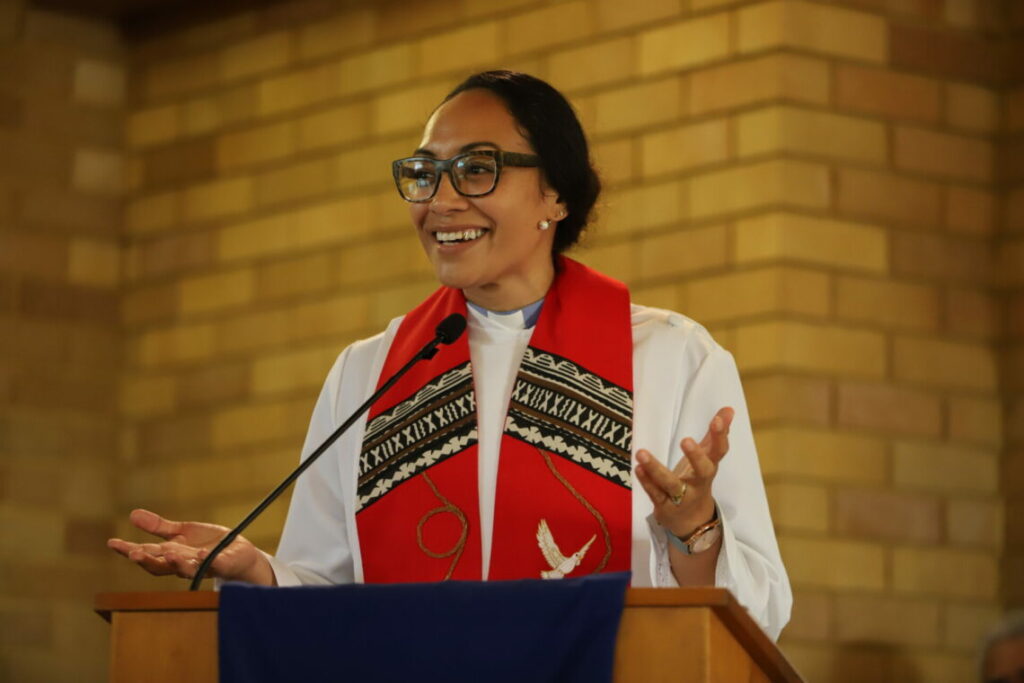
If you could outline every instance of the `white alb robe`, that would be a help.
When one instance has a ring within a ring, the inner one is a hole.
[[[645,448],[672,468],[683,456],[679,444],[686,435],[700,441],[718,409],[729,405],[737,411],[729,432],[730,450],[721,462],[712,488],[723,522],[723,541],[716,568],[716,585],[730,590],[773,640],[788,620],[793,599],[773,530],[742,389],[734,360],[700,325],[678,313],[632,305],[634,396],[633,450]],[[297,481],[281,542],[271,562],[279,585],[323,584],[363,581],[354,506],[358,461],[366,421],[364,416]],[[488,569],[499,446],[504,418],[518,365],[532,330],[523,328],[522,314],[489,317],[470,309],[468,334],[478,408],[481,521],[484,575]],[[311,419],[302,455],[306,458],[374,389],[401,318],[396,318],[382,334],[354,343],[343,351],[328,374]],[[653,520],[653,506],[640,484],[633,480],[632,586],[677,587],[669,562],[666,534]]]

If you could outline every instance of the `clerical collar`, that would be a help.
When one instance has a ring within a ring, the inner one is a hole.
[[[520,314],[524,323],[524,328],[531,328],[536,325],[544,300],[541,299],[520,309],[509,311],[493,311],[486,309],[471,302],[467,301],[467,305],[480,314],[491,319],[499,320],[504,316],[510,316]]]

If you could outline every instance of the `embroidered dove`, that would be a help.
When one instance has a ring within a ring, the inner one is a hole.
[[[540,573],[543,579],[558,579],[564,577],[578,567],[589,548],[596,538],[596,534],[578,550],[569,557],[564,556],[556,543],[545,519],[541,519],[538,527],[537,536],[538,545],[551,569],[550,571],[544,569]]]

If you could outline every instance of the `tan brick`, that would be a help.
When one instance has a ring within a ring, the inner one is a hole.
[[[429,3],[385,2],[377,5],[378,20],[377,24],[379,42],[386,42],[409,36],[436,33],[451,25],[460,14],[461,0],[435,0]]]
[[[867,484],[881,484],[888,478],[889,464],[885,444],[882,439],[858,434],[789,427],[774,427],[757,429],[757,442],[762,472],[768,481],[778,478],[784,480],[793,477],[807,478],[816,481]]]
[[[687,215],[687,201],[686,184],[675,181],[653,185],[645,185],[608,193],[604,205],[598,208],[601,212],[599,232],[611,235],[626,234],[644,230],[653,226],[670,225],[682,221]]]
[[[831,636],[833,618],[832,597],[830,593],[804,590],[794,591],[794,602],[790,621],[787,625],[785,631],[787,639],[808,640],[828,640]]]
[[[218,251],[222,259],[231,260],[312,248],[344,241],[367,233],[372,226],[370,214],[372,207],[368,198],[362,197],[310,205],[293,212],[227,228],[219,235]]]
[[[984,140],[897,125],[894,137],[894,161],[897,168],[926,173],[948,178],[987,182],[991,180],[994,172],[994,160],[992,144]]]
[[[280,114],[327,101],[341,94],[342,88],[338,64],[333,62],[314,66],[304,69],[290,71],[283,75],[262,80],[257,85],[255,110],[262,116]]]
[[[682,9],[680,0],[649,0],[643,3],[633,4],[622,3],[617,0],[598,0],[590,5],[596,13],[596,26],[602,32],[609,32],[667,19],[678,16]]]
[[[849,328],[823,326],[794,322],[767,322],[741,326],[737,331],[736,359],[741,371],[772,369],[798,369],[845,376],[882,377],[886,368],[886,344],[883,334]]]
[[[130,330],[137,329],[147,324],[157,322],[167,323],[177,315],[177,290],[175,284],[162,284],[151,287],[141,288],[134,288],[128,291],[123,291],[121,301],[121,320],[125,327]]]
[[[220,56],[220,74],[223,81],[231,81],[275,71],[284,67],[290,62],[291,42],[289,33],[285,31],[276,31],[232,45],[223,50]]]
[[[954,232],[977,235],[990,235],[996,230],[995,205],[995,199],[990,191],[956,186],[949,186],[945,195],[945,221],[947,228]]]
[[[646,177],[677,171],[683,171],[728,160],[730,153],[730,139],[728,122],[724,118],[676,127],[644,136],[641,140],[641,174]]]
[[[941,282],[953,281],[981,285],[990,282],[996,266],[993,262],[993,254],[988,242],[976,239],[968,239],[952,236],[905,231],[897,231],[892,234],[890,239],[892,271],[895,275],[930,279]]]
[[[892,329],[933,330],[938,328],[939,312],[939,296],[935,288],[896,281],[850,277],[838,277],[836,291],[837,317],[850,321],[874,323]]]
[[[966,598],[991,598],[995,596],[998,586],[998,559],[985,553],[962,551],[946,548],[929,549],[907,548],[896,548],[893,553],[893,586],[897,592],[911,594],[926,594],[938,596],[954,596]]]
[[[339,64],[338,83],[342,96],[393,85],[415,76],[415,62],[416,56],[412,46],[405,43],[381,48],[344,59]]]
[[[610,185],[626,182],[634,178],[636,167],[640,164],[635,159],[639,156],[635,151],[635,147],[631,139],[626,138],[601,142],[591,146],[591,153],[595,165],[605,189]]]
[[[199,406],[206,407],[218,404],[236,405],[239,400],[248,395],[250,386],[249,367],[247,363],[230,363],[221,361],[178,374],[178,400],[183,407]]]
[[[826,488],[817,485],[779,482],[767,484],[767,495],[772,514],[772,519],[776,529],[783,532],[790,531],[825,532],[829,526],[829,494]]]
[[[412,276],[429,276],[433,274],[433,269],[418,243],[404,235],[396,238],[365,243],[357,242],[347,245],[337,253],[337,259],[332,261],[331,268],[345,286],[373,283],[391,282],[408,279]]]
[[[464,0],[461,4],[462,10],[467,17],[475,18],[495,14],[502,14],[507,13],[511,10],[527,5],[534,4],[534,0],[503,0],[499,3],[492,0]]]
[[[256,298],[263,300],[275,300],[288,299],[321,291],[336,284],[339,274],[334,268],[332,259],[325,253],[318,253],[308,256],[270,263],[259,268],[256,275]]]
[[[794,376],[782,374],[774,374],[766,376],[745,377],[744,386],[751,418],[755,423],[769,421],[784,420],[802,423],[821,424],[828,424],[831,418],[831,407],[832,403],[829,384],[823,379]]]
[[[840,595],[835,597],[835,612],[836,634],[838,642],[880,642],[913,646],[936,646],[940,638],[940,606],[933,601],[894,599],[889,596]]]
[[[143,367],[150,367],[194,361],[208,358],[213,354],[215,341],[214,328],[206,323],[199,325],[184,325],[177,327],[155,330],[144,333],[137,338],[137,363]]]
[[[943,644],[947,649],[975,652],[977,645],[999,619],[999,611],[994,605],[976,604],[954,604],[944,605],[944,633]]]
[[[888,39],[885,19],[862,12],[835,7],[816,5],[800,0],[782,0],[741,8],[738,14],[738,45],[741,53],[781,47],[803,48],[826,54],[884,64],[888,57]]]
[[[632,241],[604,245],[588,243],[572,251],[571,257],[598,271],[627,283],[635,279],[635,245]],[[669,294],[665,291],[651,292],[646,290],[644,298],[640,299],[640,294],[631,290],[632,299],[654,307],[653,298],[647,298],[647,294],[652,294],[661,300],[670,299],[674,302],[670,310],[679,310],[683,308],[678,301],[678,286],[668,285]]]
[[[296,146],[295,128],[291,122],[284,122],[220,136],[216,141],[217,166],[222,169],[230,169],[282,159],[293,153]]]
[[[116,287],[120,280],[121,250],[117,244],[83,239],[72,239],[68,246],[68,279],[70,283],[107,288]]]
[[[881,545],[860,542],[802,538],[779,535],[780,548],[790,579],[796,587],[815,586],[845,589],[881,589],[885,583],[885,551]]]
[[[37,509],[5,503],[0,504],[0,522],[7,531],[0,540],[0,556],[7,562],[17,559],[21,561],[36,561],[55,560],[63,556],[64,519],[59,512],[45,509]]]
[[[918,489],[949,493],[961,491],[971,493],[995,493],[998,485],[998,459],[995,454],[976,447],[970,448],[949,445],[941,442],[913,441],[899,441],[894,445],[893,476],[896,484]]]
[[[938,120],[940,109],[940,86],[935,80],[881,68],[839,64],[836,68],[835,75],[837,104],[842,108],[879,115],[889,118],[934,122]]]
[[[244,405],[217,413],[213,417],[211,428],[212,445],[216,448],[226,448],[272,441],[302,434],[308,420],[308,400],[292,402],[281,401],[251,405]]]
[[[703,68],[692,73],[688,80],[690,110],[697,115],[719,110],[736,108],[744,105],[781,100],[823,104],[829,102],[830,76],[828,66],[824,61],[802,56],[773,54],[735,62]]]
[[[947,83],[945,87],[945,121],[954,127],[976,132],[991,133],[997,129],[999,121],[999,109],[997,95],[990,89],[959,83]]]
[[[129,232],[137,234],[166,230],[178,222],[180,211],[180,196],[176,193],[163,193],[159,195],[152,195],[130,201],[125,210],[125,226]]]
[[[119,394],[119,408],[123,414],[130,418],[150,417],[172,412],[176,404],[176,385],[173,377],[164,375],[128,375],[122,379]]]
[[[887,151],[886,132],[883,124],[842,115],[806,110],[788,106],[773,106],[737,116],[737,147],[740,158],[778,152],[795,152],[843,160],[875,164],[885,163]]]
[[[655,28],[639,35],[639,72],[645,75],[678,70],[725,58],[731,53],[730,44],[731,21],[729,13],[719,13]]]
[[[112,150],[96,148],[79,148],[74,151],[71,183],[73,188],[88,193],[94,193],[106,195],[118,195],[122,193],[124,186],[124,158],[120,152]]]
[[[401,131],[420,131],[431,114],[451,88],[449,83],[445,82],[416,87],[403,88],[396,92],[388,92],[375,99],[370,110],[356,109],[352,114],[342,115],[359,117],[354,126],[350,125],[358,137],[365,128],[379,134],[395,133]],[[325,120],[319,130],[309,138],[330,140],[334,137],[341,135],[348,136],[349,132],[341,132],[336,129],[337,123]]]
[[[187,135],[194,135],[207,133],[233,124],[246,122],[255,119],[258,105],[258,91],[256,85],[245,85],[237,87],[224,89],[208,97],[195,98],[184,102],[181,107],[182,128]]]
[[[949,436],[953,439],[993,445],[1001,445],[1003,432],[1002,407],[999,401],[993,398],[951,397],[948,404],[949,418]]]
[[[1003,240],[997,254],[995,279],[997,284],[1006,287],[1024,285],[1024,236],[1010,237]]]
[[[260,173],[255,179],[255,195],[260,206],[268,206],[299,199],[307,199],[329,193],[335,184],[335,163],[330,159],[315,159]]]
[[[691,272],[697,272],[725,264],[727,255],[726,234],[725,225],[712,225],[673,232],[644,239],[638,246],[639,274],[643,279],[678,275]]]
[[[126,125],[126,140],[128,145],[133,148],[142,148],[171,141],[179,135],[181,130],[180,109],[177,105],[168,105],[159,107],[147,109],[128,115]]]
[[[845,489],[835,492],[835,530],[843,535],[879,540],[884,539],[936,544],[940,539],[943,518],[939,502],[935,497],[887,490]]]
[[[1008,132],[1017,132],[1024,129],[1024,86],[1005,90],[1003,96],[1003,123],[1004,129]]]
[[[670,77],[654,81],[603,92],[596,96],[595,105],[595,121],[591,132],[596,135],[600,135],[644,127],[677,119],[682,113],[682,89],[679,77]]]
[[[948,329],[955,334],[985,340],[994,340],[1001,330],[1001,305],[990,293],[983,290],[950,288],[946,291],[946,320]]]
[[[902,224],[925,226],[932,228],[939,227],[942,201],[939,184],[904,177],[890,173],[882,173],[850,168],[839,168],[838,172],[837,199],[840,210],[850,215],[884,219]]]
[[[894,344],[893,358],[895,378],[929,386],[995,390],[997,383],[996,358],[994,353],[987,345],[962,343],[923,338],[897,337]]]
[[[79,60],[75,65],[73,79],[73,96],[75,101],[89,105],[109,107],[118,107],[123,104],[125,93],[125,67],[115,62],[90,59]]]
[[[492,21],[458,28],[454,30],[430,35],[414,44],[414,60],[417,76],[428,77],[451,72],[468,73],[475,69],[492,65],[499,60],[501,43],[498,23]],[[473,46],[472,50],[453,49],[453,46]]]
[[[690,215],[694,218],[704,218],[716,215],[775,205],[789,205],[811,208],[826,207],[830,200],[830,188],[827,166],[793,160],[773,160],[706,173],[692,178],[688,184]]]
[[[210,52],[171,61],[154,62],[142,71],[142,90],[151,99],[163,99],[214,86],[219,76],[217,57]]]
[[[549,58],[548,79],[560,91],[569,92],[624,80],[637,75],[637,45],[633,36],[628,36],[585,45],[583,47],[556,52]]]
[[[401,139],[368,146],[360,146],[348,151],[343,151],[335,157],[336,169],[332,177],[334,181],[334,188],[338,190],[346,190],[374,185],[388,188],[390,202],[397,205],[403,203],[394,190],[394,185],[389,173],[392,161],[410,155],[412,145],[410,139]]]
[[[312,59],[338,52],[346,51],[369,45],[374,41],[376,25],[376,13],[372,7],[350,9],[332,17],[303,26],[298,31],[297,48],[300,59]]]
[[[937,435],[942,431],[940,400],[933,393],[882,384],[854,383],[841,383],[838,390],[838,423],[843,426],[872,429],[884,432],[923,435]]]
[[[385,325],[393,318],[404,313],[422,301],[437,285],[432,281],[425,280],[405,285],[385,288],[375,291],[369,303],[368,320],[371,325],[378,327]]]
[[[1003,511],[1002,506],[997,502],[989,500],[967,499],[953,499],[948,502],[946,510],[946,525],[949,541],[953,544],[998,549],[1002,546],[1004,536]]]
[[[186,316],[201,313],[205,313],[238,307],[252,301],[255,288],[255,278],[252,270],[237,270],[217,274],[188,278],[181,281],[179,295],[181,313]]]
[[[253,186],[250,178],[230,178],[188,188],[182,193],[183,218],[187,221],[203,221],[244,212],[253,207]]]
[[[580,39],[591,34],[593,19],[588,3],[581,0],[577,0],[513,15],[506,22],[504,29],[506,48],[508,55],[517,55]]]
[[[870,225],[784,213],[770,213],[738,221],[735,228],[735,256],[738,263],[752,263],[769,260],[795,260],[829,266],[879,272],[884,272],[888,264],[888,247],[885,231]]]
[[[785,267],[769,267],[698,279],[690,279],[686,282],[684,311],[706,324],[769,313],[795,313],[817,316],[827,316],[830,305],[830,291],[828,278],[825,274],[805,269]]]
[[[301,389],[317,389],[323,382],[339,352],[336,344],[330,344],[325,347],[316,347],[259,357],[254,363],[252,371],[252,392],[258,396],[297,391]]]

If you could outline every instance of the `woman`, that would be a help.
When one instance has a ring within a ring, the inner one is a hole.
[[[467,313],[470,333],[409,374],[297,482],[279,551],[271,558],[240,537],[211,566],[216,576],[267,585],[314,583],[577,576],[597,571],[632,570],[634,586],[719,585],[730,589],[773,638],[787,621],[792,598],[773,532],[739,380],[732,358],[700,326],[681,315],[631,304],[624,286],[561,256],[582,232],[600,190],[582,129],[565,97],[540,80],[513,72],[489,72],[470,77],[450,94],[428,120],[419,150],[393,166],[398,191],[408,203],[413,225],[443,288],[379,335],[346,348],[329,374],[313,415],[304,450],[308,454],[356,406],[433,334],[434,324],[451,311]],[[109,545],[150,571],[188,576],[224,530],[214,525],[174,522],[138,509],[131,518],[138,527],[167,539],[163,544],[136,544],[112,538]]]

